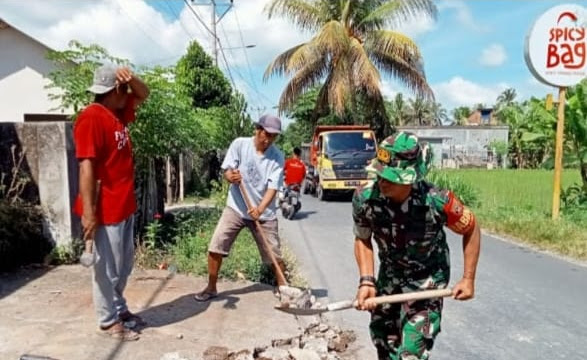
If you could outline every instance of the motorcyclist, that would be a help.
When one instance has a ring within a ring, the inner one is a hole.
[[[295,147],[293,151],[293,155],[285,161],[284,170],[284,188],[280,195],[280,206],[285,217],[292,219],[295,213],[301,208],[301,204],[299,201],[299,195],[301,187],[306,175],[306,169],[305,165],[301,159],[301,148]],[[295,191],[296,201],[292,204],[292,191]]]
[[[296,185],[301,186],[306,174],[306,169],[305,165],[301,159],[301,149],[296,146],[293,150],[293,155],[285,161],[284,170],[284,178],[285,186],[288,187],[291,185]]]

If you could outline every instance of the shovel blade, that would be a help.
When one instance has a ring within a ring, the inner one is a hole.
[[[274,307],[281,311],[291,314],[301,316],[305,316],[316,315],[327,312],[348,309],[354,307],[354,302],[350,300],[341,301],[329,304],[327,306],[323,306],[314,308],[306,308],[283,306],[278,305]]]
[[[289,314],[300,316],[307,316],[316,315],[329,311],[328,309],[324,307],[318,308],[305,308],[287,307],[276,305],[275,309],[282,311]]]
[[[95,262],[95,255],[92,253],[90,253],[84,252],[80,258],[80,262],[84,267],[88,267],[92,266]]]

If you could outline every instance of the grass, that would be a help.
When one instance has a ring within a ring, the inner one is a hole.
[[[178,211],[172,218],[168,216],[160,222],[156,221],[148,225],[136,255],[137,265],[146,268],[156,268],[161,264],[183,273],[189,273],[199,276],[206,276],[208,272],[207,265],[208,246],[222,211],[222,207],[212,207]],[[223,261],[219,277],[231,280],[248,280],[272,285],[276,284],[275,277],[269,266],[263,264],[256,244],[249,230],[245,228],[241,231],[232,247],[230,254]],[[282,249],[288,274],[286,276],[289,282],[295,285],[304,283],[296,272],[295,257],[286,249]]]
[[[441,172],[449,177],[458,177],[464,182],[474,187],[477,192],[478,204],[473,207],[482,227],[487,230],[516,238],[524,242],[535,246],[540,249],[553,251],[560,254],[583,260],[587,260],[587,214],[568,216],[563,212],[561,218],[555,221],[551,219],[553,172],[545,170],[471,170],[445,170]],[[580,181],[579,171],[575,169],[564,169],[562,176],[563,189]]]
[[[490,209],[510,205],[525,210],[535,210],[550,213],[552,204],[553,180],[553,172],[546,170],[484,170],[468,169],[466,170],[447,170],[443,172],[449,175],[456,174],[467,183],[475,186],[479,193],[482,207]],[[567,169],[563,172],[561,181],[564,188],[580,181],[579,171],[575,169]]]

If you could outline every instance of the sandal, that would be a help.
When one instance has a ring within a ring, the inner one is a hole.
[[[218,296],[217,292],[213,292],[206,290],[204,290],[194,295],[194,299],[199,302],[206,302]]]
[[[130,329],[134,328],[138,326],[146,326],[147,324],[148,323],[139,316],[135,314],[134,314],[127,310],[123,312],[118,315],[119,319],[123,324],[126,328],[130,328]]]
[[[100,327],[99,334],[106,337],[117,340],[122,341],[137,341],[140,337],[138,333],[129,329],[125,328],[122,323],[118,322],[109,327],[105,328]]]

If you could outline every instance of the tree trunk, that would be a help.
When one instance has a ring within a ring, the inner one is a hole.
[[[583,182],[583,189],[587,194],[587,163],[585,163],[581,161],[580,169],[582,182]]]
[[[169,207],[173,202],[173,198],[171,178],[171,161],[169,156],[167,156],[166,161],[166,203]]]
[[[184,166],[183,155],[181,152],[179,155],[179,163],[178,168],[179,168],[178,172],[179,180],[179,202],[183,203],[184,197]]]

